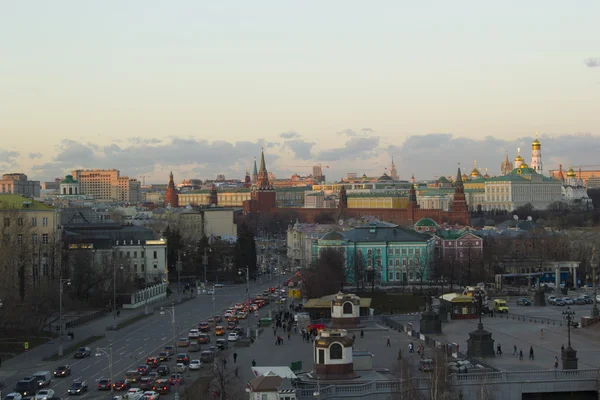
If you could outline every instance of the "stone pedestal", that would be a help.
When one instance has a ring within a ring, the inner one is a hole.
[[[446,306],[445,302],[441,302],[439,306],[439,312],[440,320],[443,322],[448,322],[448,310]]]
[[[565,369],[576,369],[578,368],[578,364],[577,351],[573,349],[573,348],[569,346],[564,351],[562,355],[562,368]]]
[[[426,311],[421,314],[420,327],[420,333],[425,334],[442,334],[442,321],[440,316],[441,315],[434,311]]]
[[[491,357],[495,357],[494,341],[491,333],[483,329],[483,324],[480,323],[477,329],[469,333],[470,338],[467,341],[468,348],[467,351],[467,356],[477,358]]]
[[[534,302],[533,302],[535,306],[546,306],[546,299],[545,294],[543,290],[537,290],[534,295]]]

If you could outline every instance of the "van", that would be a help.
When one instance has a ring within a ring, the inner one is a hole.
[[[50,371],[39,371],[33,374],[33,378],[38,382],[38,386],[41,388],[47,386],[49,386],[51,382],[52,375]]]
[[[15,387],[14,392],[20,393],[23,397],[30,397],[34,396],[39,387],[37,379],[23,379],[25,380],[18,381]]]
[[[493,305],[494,303],[494,310],[495,312],[504,313],[508,313],[509,311],[509,309],[505,300],[503,299],[495,299]]]

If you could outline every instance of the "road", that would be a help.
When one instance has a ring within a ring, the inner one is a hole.
[[[163,315],[156,313],[138,322],[117,331],[98,332],[98,334],[106,334],[105,338],[91,345],[93,356],[76,360],[70,355],[65,359],[55,362],[38,363],[32,362],[31,370],[22,370],[22,375],[6,382],[3,394],[13,390],[17,380],[39,371],[53,371],[58,365],[69,364],[72,369],[72,376],[53,380],[49,388],[53,389],[57,396],[65,397],[72,382],[78,379],[87,380],[90,390],[79,398],[90,398],[109,393],[96,391],[97,381],[102,378],[109,378],[109,359],[106,355],[94,356],[96,347],[108,349],[112,345],[113,371],[113,381],[122,379],[127,371],[144,364],[147,356],[156,356],[167,345],[173,345],[172,320],[168,312]],[[187,337],[189,329],[197,328],[198,323],[213,315],[213,300],[211,295],[202,295],[175,307],[176,338]],[[246,285],[233,285],[217,289],[214,298],[214,309],[217,315],[222,315],[224,310],[234,304],[246,299]],[[259,282],[250,284],[250,293],[252,297],[270,286],[277,285],[274,275],[270,283],[268,278],[261,285]],[[240,326],[245,327],[249,324],[255,324],[255,316],[250,316],[246,321],[241,320]],[[199,358],[200,353],[189,353],[192,359]],[[187,371],[186,375],[200,375],[197,371]],[[216,338],[211,337],[212,345]],[[174,367],[174,359],[170,367]]]

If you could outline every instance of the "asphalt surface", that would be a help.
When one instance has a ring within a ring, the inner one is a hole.
[[[32,360],[31,369],[20,369],[18,374],[7,380],[2,391],[3,395],[12,392],[17,381],[38,371],[54,371],[57,366],[67,364],[71,366],[72,372],[70,377],[54,378],[48,388],[53,389],[58,397],[64,398],[68,396],[67,390],[75,380],[87,380],[89,389],[87,393],[72,397],[85,398],[96,398],[104,395],[108,397],[111,393],[107,391],[100,391],[96,389],[98,381],[102,378],[109,378],[109,358],[104,354],[96,356],[96,348],[107,350],[112,346],[112,358],[113,382],[124,378],[126,371],[134,369],[141,365],[145,365],[146,357],[155,356],[167,345],[173,345],[172,317],[166,312],[162,315],[156,311],[154,314],[118,331],[97,332],[97,334],[106,334],[105,338],[90,345],[92,356],[81,359],[74,359],[72,354],[60,361],[41,363],[37,360]],[[175,306],[176,339],[187,336],[190,329],[197,328],[198,323],[206,320],[215,313],[222,316],[225,309],[246,299],[246,284],[217,288],[214,303],[211,295],[201,295],[196,298]],[[269,287],[277,285],[278,279],[274,275],[271,281],[266,278],[262,284],[259,282],[250,284],[250,298]],[[247,320],[240,320],[239,325],[245,328],[250,324],[256,325],[256,317],[250,314]],[[194,375],[200,376],[200,371],[187,371],[184,375],[184,382],[194,380]],[[188,352],[191,359],[200,359],[200,352],[190,353],[184,347],[176,352]],[[175,364],[175,356],[169,364],[172,371]],[[211,334],[211,345],[214,345],[215,337]],[[202,350],[208,349],[208,345],[202,345]],[[267,313],[261,310],[260,317]],[[174,387],[168,396],[173,396]],[[114,392],[115,396],[124,392]]]

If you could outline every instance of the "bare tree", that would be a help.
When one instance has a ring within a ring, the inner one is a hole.
[[[303,289],[308,298],[316,298],[335,293],[342,290],[345,282],[347,273],[345,256],[341,249],[333,248],[327,248],[320,251],[319,256],[317,260],[316,265],[305,273],[305,279],[303,285]]]
[[[212,372],[211,391],[216,392],[218,400],[241,400],[247,398],[242,381],[239,378],[237,372],[237,365],[233,366],[227,366],[228,352],[225,351],[218,354],[213,364]]]

